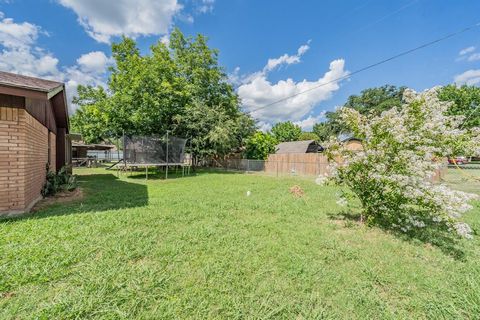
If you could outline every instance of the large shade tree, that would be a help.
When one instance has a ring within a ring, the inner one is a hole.
[[[476,86],[467,86],[469,85],[457,86],[452,84],[439,89],[438,97],[442,101],[451,102],[446,115],[459,116],[464,116],[464,121],[461,128],[469,129],[480,126],[480,88]],[[403,103],[402,97],[406,87],[398,87],[390,85],[386,85],[378,88],[371,88],[364,90],[358,95],[351,95],[343,106],[357,111],[362,115],[366,116],[368,115],[377,116],[392,107],[401,108]],[[319,137],[321,141],[326,141],[331,137],[349,130],[341,120],[340,111],[326,112],[326,121],[314,125],[313,130]]]
[[[265,133],[258,130],[254,135],[247,140],[246,145],[245,155],[247,159],[266,160],[270,154],[275,153],[275,149],[278,142],[274,136],[269,133]]]
[[[271,132],[276,139],[277,141],[281,142],[298,141],[302,133],[301,127],[295,124],[290,121],[285,121],[287,122],[279,122],[274,125],[271,130]]]
[[[351,95],[343,106],[357,111],[363,115],[379,115],[384,111],[394,107],[401,107],[402,103],[402,98],[405,87],[399,87],[391,85],[385,85],[381,87],[371,88],[364,90],[358,95]],[[339,111],[332,111],[325,114],[326,121],[314,125],[313,132],[317,134],[321,141],[327,141],[330,137],[339,135],[339,134],[348,130],[341,119]]]
[[[462,127],[466,129],[472,129],[470,128],[480,127],[480,87],[464,85],[460,86],[452,85],[448,85],[439,90],[439,96],[440,100],[452,102],[448,110],[447,114],[452,115],[460,115],[465,117],[462,123]]]
[[[95,142],[109,138],[121,137],[123,133],[130,135],[141,135],[164,134],[168,131],[175,135],[191,139],[191,145],[194,157],[221,156],[239,148],[254,131],[254,120],[240,110],[239,99],[222,68],[218,63],[218,51],[208,47],[207,40],[204,36],[198,35],[194,38],[185,36],[176,28],[171,35],[169,45],[159,42],[152,46],[149,55],[141,55],[134,40],[125,37],[118,43],[112,44],[112,53],[115,63],[111,68],[107,89],[80,86],[74,102],[81,106],[72,118],[72,126],[81,133],[87,142]]]

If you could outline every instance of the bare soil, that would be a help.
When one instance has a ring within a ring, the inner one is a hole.
[[[66,203],[83,199],[84,195],[82,189],[80,188],[76,188],[75,190],[71,191],[63,191],[58,193],[53,196],[48,197],[41,200],[32,208],[31,212],[35,212],[45,208],[51,205],[59,203]]]

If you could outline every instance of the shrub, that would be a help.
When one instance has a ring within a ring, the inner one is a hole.
[[[298,141],[302,132],[301,127],[289,121],[286,122],[281,122],[277,123],[272,127],[271,132],[276,139],[277,141],[281,142]]]
[[[433,184],[432,177],[442,164],[437,160],[452,154],[471,154],[478,151],[480,136],[477,129],[465,131],[460,128],[464,117],[445,115],[450,103],[440,101],[437,96],[437,87],[420,94],[408,89],[404,94],[405,105],[400,110],[393,108],[377,116],[364,116],[352,109],[346,108],[341,109],[341,120],[352,132],[357,137],[362,139],[363,151],[359,152],[348,151],[339,141],[331,141],[327,153],[332,163],[332,178],[338,185],[348,186],[347,198],[354,196],[361,202],[362,216],[369,223],[379,224],[405,232],[415,232],[427,227],[450,232],[455,232],[470,239],[471,231],[469,226],[457,220],[460,216],[472,207],[467,202],[476,196],[453,190],[442,184]]]
[[[55,195],[58,191],[71,191],[75,190],[78,186],[78,184],[75,176],[68,173],[65,166],[63,167],[56,174],[54,171],[50,171],[47,163],[47,170],[46,181],[42,189],[41,193],[44,198],[46,197]]]
[[[313,132],[302,132],[299,138],[300,141],[305,140],[312,140],[319,141],[319,137]]]
[[[247,140],[245,154],[246,158],[250,159],[254,159],[263,160],[267,159],[269,154],[275,153],[275,148],[278,142],[273,136],[268,133],[264,133],[258,130],[252,137]]]

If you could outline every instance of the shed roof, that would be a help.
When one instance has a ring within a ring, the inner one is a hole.
[[[357,141],[362,141],[361,139],[357,138],[351,133],[342,133],[338,135],[338,139],[340,142]]]
[[[79,142],[72,142],[72,147],[87,148],[85,149],[92,150],[107,150],[114,149],[115,147],[115,145],[100,144],[86,144]]]
[[[297,153],[303,153],[318,152],[319,148],[321,148],[316,142],[315,140],[306,140],[302,141],[284,142],[283,142],[277,145],[276,148],[276,154]]]
[[[44,92],[49,92],[63,86],[63,83],[58,82],[49,80],[41,79],[33,77],[16,74],[2,71],[0,71],[0,84],[21,88]]]

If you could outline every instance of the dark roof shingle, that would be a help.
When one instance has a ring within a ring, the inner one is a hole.
[[[317,145],[315,141],[313,140],[306,140],[304,141],[282,142],[276,146],[276,154],[297,153],[317,152]],[[314,148],[311,148],[313,144]],[[312,150],[315,149],[314,151]]]
[[[17,74],[0,71],[0,84],[10,86],[27,89],[44,92],[49,92],[59,87],[59,86],[63,86],[63,83],[58,82],[54,81],[36,78],[28,76],[19,75]]]

